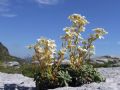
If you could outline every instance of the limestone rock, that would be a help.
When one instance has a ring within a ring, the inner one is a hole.
[[[16,61],[12,61],[4,63],[4,66],[7,67],[12,67],[19,68],[20,67],[20,63]]]
[[[35,83],[32,78],[29,78],[24,76],[20,74],[13,74],[1,73],[0,71],[0,90],[35,90]]]
[[[120,90],[120,67],[116,67],[118,68],[115,67],[113,68],[99,68],[98,70],[106,79],[106,81],[105,82],[95,83],[95,82],[88,84],[84,84],[83,86],[79,87],[65,87],[61,88],[51,89],[49,90]]]
[[[114,65],[119,66],[120,66],[120,58],[119,57],[111,56],[103,56],[99,57],[91,58],[91,61],[89,61],[93,64],[103,65],[104,64],[110,64],[112,66],[116,66]]]
[[[77,87],[64,87],[53,89],[48,89],[51,90],[120,90],[120,67],[115,67],[111,68],[99,68],[98,70],[106,79],[106,81],[105,82],[95,83],[95,82],[88,84],[84,84],[83,86]],[[13,74],[1,73],[0,71],[0,90],[36,90],[35,87],[35,81],[34,83],[33,78],[29,78],[24,76],[20,74]]]

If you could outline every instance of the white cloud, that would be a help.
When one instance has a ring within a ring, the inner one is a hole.
[[[9,4],[8,0],[0,0],[0,12],[3,12],[6,11],[4,12],[8,11]]]
[[[18,16],[15,14],[1,14],[1,16],[10,18]]]
[[[37,3],[44,5],[53,5],[58,3],[58,0],[36,0]]]
[[[17,16],[15,14],[11,14],[11,10],[10,6],[11,4],[10,0],[0,0],[0,16],[7,17],[11,18]]]
[[[40,5],[54,5],[58,4],[59,0],[12,0],[14,1],[10,0],[0,0],[0,16],[7,17],[11,18],[16,16],[18,15],[13,14],[14,12],[12,8],[13,7],[15,8],[17,6],[13,6],[13,3],[12,5],[13,1],[19,4],[26,2],[28,3],[31,2],[31,1],[36,3]]]

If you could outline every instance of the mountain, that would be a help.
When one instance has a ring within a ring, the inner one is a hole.
[[[11,55],[10,55],[9,51],[6,46],[4,46],[0,41],[0,62],[5,62],[12,61],[16,61],[20,63],[26,62],[22,59]]]
[[[0,42],[0,60],[5,60],[9,57],[7,56],[10,56],[8,49]]]

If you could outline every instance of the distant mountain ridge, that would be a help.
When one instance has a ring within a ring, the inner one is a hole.
[[[6,46],[4,46],[0,41],[0,61],[5,61],[3,62],[12,61],[17,61],[21,63],[25,61],[24,60],[20,58],[10,55],[9,51]]]
[[[4,56],[10,56],[8,49],[0,42],[0,59],[4,59]]]

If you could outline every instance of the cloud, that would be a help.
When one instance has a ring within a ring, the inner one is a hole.
[[[31,1],[36,3],[40,5],[54,5],[58,4],[59,0],[0,0],[0,16],[5,17],[13,18],[13,17],[17,16],[13,10],[13,8],[16,8],[18,6],[14,5],[13,4],[14,1],[14,4],[17,3],[15,4],[20,5],[27,2],[27,3],[31,2]]]
[[[11,18],[16,16],[16,15],[11,13],[11,6],[10,8],[11,4],[10,0],[0,0],[0,16],[7,17]]]
[[[35,0],[38,4],[43,5],[54,5],[58,3],[58,0]]]
[[[8,9],[9,5],[9,1],[7,0],[0,0],[0,13],[3,12],[9,11],[9,7]]]
[[[1,16],[11,18],[18,16],[15,14],[1,14]]]

